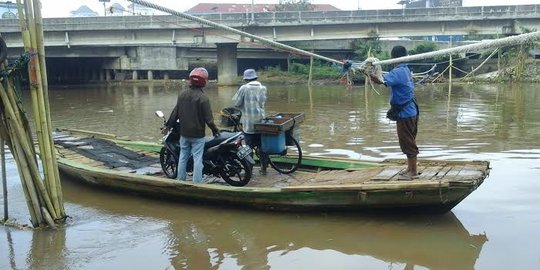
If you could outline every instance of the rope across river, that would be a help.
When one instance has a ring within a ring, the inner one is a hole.
[[[492,40],[484,41],[477,43],[468,45],[458,46],[451,48],[443,49],[436,51],[379,61],[371,62],[374,65],[386,65],[413,61],[432,58],[438,56],[450,55],[458,53],[463,53],[517,45],[533,42],[540,40],[540,31]],[[243,31],[221,24],[199,17],[182,12],[177,11],[142,0],[127,0],[130,2],[154,9],[176,16],[197,22],[215,28],[220,29],[240,35],[240,36],[249,38],[271,46],[277,48],[298,53],[299,54],[316,58],[340,65],[345,65],[347,61],[337,60],[297,48]],[[351,69],[359,69],[367,63],[364,62],[348,62]]]

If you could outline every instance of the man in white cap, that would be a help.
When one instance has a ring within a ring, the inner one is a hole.
[[[267,88],[259,82],[255,69],[245,69],[243,78],[245,82],[245,84],[241,86],[233,97],[233,105],[242,111],[242,116],[241,120],[246,144],[252,148],[256,146],[260,149],[261,136],[256,133],[254,125],[261,122],[262,119],[265,118],[265,104],[267,97]],[[261,156],[261,174],[266,174],[267,161],[265,157]]]

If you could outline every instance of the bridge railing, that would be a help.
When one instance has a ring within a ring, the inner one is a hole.
[[[492,19],[540,18],[540,5],[520,5],[518,6],[488,6],[466,7],[438,8],[404,9],[336,11],[319,12],[305,11],[290,12],[242,13],[225,13],[199,14],[200,17],[216,22],[235,27],[285,25],[293,23],[298,25],[354,23],[371,23],[384,22],[458,20],[469,19],[469,20]],[[90,17],[48,18],[44,19],[44,29],[48,31],[91,30],[153,29],[158,28],[200,28],[200,24],[174,16],[162,15],[160,16],[124,16]],[[0,19],[0,32],[19,32],[20,30],[17,19]]]

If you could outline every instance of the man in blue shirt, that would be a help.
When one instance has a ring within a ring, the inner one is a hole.
[[[417,166],[417,156],[419,152],[416,142],[416,137],[418,129],[419,108],[416,102],[414,91],[414,83],[412,79],[412,73],[406,64],[397,64],[393,69],[383,76],[383,80],[374,74],[370,74],[370,78],[375,82],[391,88],[390,99],[391,109],[386,116],[394,121],[397,121],[397,131],[400,147],[402,151],[407,157],[407,171],[400,174],[400,179],[410,180],[418,177]],[[397,58],[407,56],[407,50],[402,46],[394,46],[391,52],[391,58]]]

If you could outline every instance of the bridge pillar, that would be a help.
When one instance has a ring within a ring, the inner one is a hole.
[[[109,69],[105,69],[104,71],[105,73],[105,77],[106,81],[110,81],[112,79],[111,72]]]
[[[163,76],[164,76],[163,79],[165,80],[169,80],[169,73],[167,72],[165,72]]]
[[[217,59],[218,81],[218,85],[234,85],[238,83],[237,80],[237,43],[218,43],[217,46]]]
[[[138,72],[137,70],[133,70],[132,73],[132,80],[138,80]]]
[[[153,72],[152,70],[148,70],[147,73],[147,79],[151,81],[152,80],[154,80]]]

